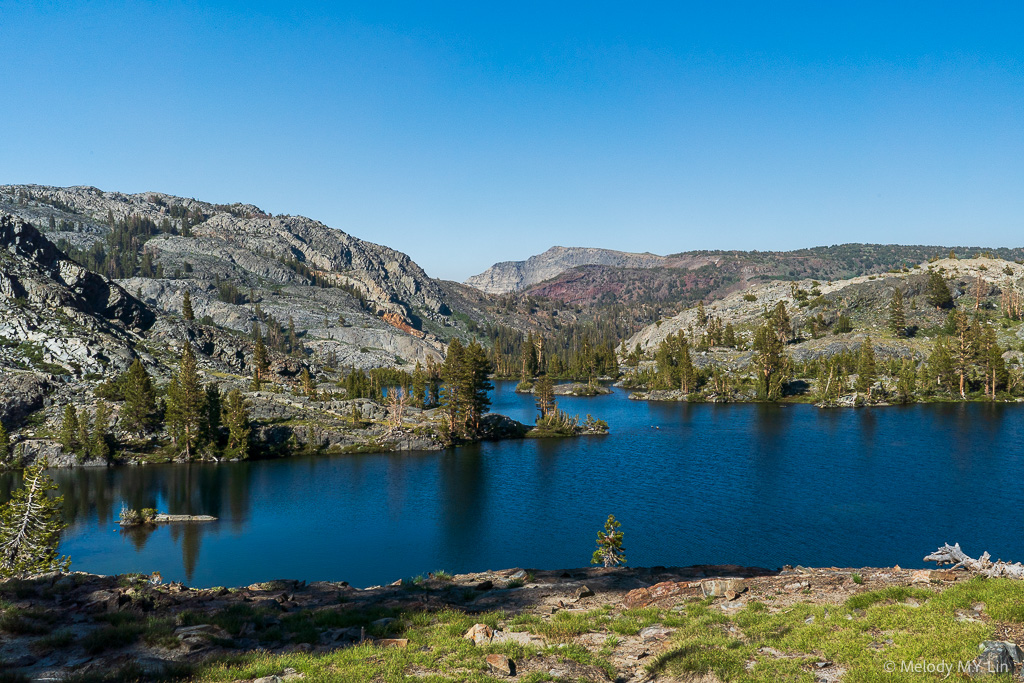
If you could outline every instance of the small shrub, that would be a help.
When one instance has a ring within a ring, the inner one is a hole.
[[[746,301],[750,302],[755,301],[757,300],[757,296],[752,293],[745,293],[743,296],[743,300]]]
[[[853,573],[852,578],[853,582],[858,585],[863,585],[864,581],[863,577],[857,573]]]
[[[142,519],[138,511],[124,507],[120,513],[120,521],[122,525],[136,525],[141,523]]]

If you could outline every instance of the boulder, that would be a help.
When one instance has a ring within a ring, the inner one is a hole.
[[[515,663],[510,659],[504,655],[498,654],[491,654],[486,656],[486,662],[490,670],[495,673],[504,676],[511,676],[515,675]]]
[[[635,589],[626,594],[622,602],[623,606],[630,609],[645,607],[666,599],[684,597],[696,597],[700,591],[699,584],[691,584],[687,582],[674,582],[669,581],[659,583],[649,587]]]
[[[743,592],[747,589],[743,579],[729,578],[731,579],[714,579],[706,580],[701,582],[701,589],[705,597],[722,597],[731,592],[735,595]]]
[[[485,624],[479,623],[472,626],[464,635],[464,639],[471,640],[478,646],[489,644],[492,641],[494,634],[493,630]]]

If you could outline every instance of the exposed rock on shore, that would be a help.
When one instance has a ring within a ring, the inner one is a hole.
[[[458,677],[472,671],[497,677],[538,672],[579,681],[676,681],[670,662],[697,645],[732,661],[740,651],[739,668],[770,667],[789,660],[821,681],[838,682],[849,668],[860,666],[813,635],[819,621],[836,638],[846,631],[866,634],[865,648],[882,659],[902,656],[902,645],[893,638],[916,638],[944,636],[967,639],[954,654],[966,662],[1014,659],[1021,631],[1001,610],[1020,583],[998,578],[988,591],[989,603],[962,608],[930,600],[943,591],[961,591],[967,572],[933,572],[895,568],[771,570],[733,566],[701,566],[684,568],[632,568],[547,571],[516,569],[451,576],[443,573],[360,590],[342,582],[269,581],[238,588],[193,589],[147,576],[106,577],[75,573],[0,582],[0,596],[9,601],[0,624],[0,655],[8,668],[40,680],[69,673],[141,677],[208,672],[218,680],[299,680],[313,666],[328,665],[339,652],[347,652],[348,662],[372,662],[421,676]],[[914,634],[861,628],[894,611],[911,613],[924,609],[935,615]],[[755,625],[773,619],[804,631],[805,650],[778,650],[780,634],[765,636]],[[461,646],[434,639],[437,627],[457,637]],[[419,653],[415,664],[404,657],[407,650]]]

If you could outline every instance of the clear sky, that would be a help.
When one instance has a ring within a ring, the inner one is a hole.
[[[302,214],[409,254],[433,276],[460,280],[500,260],[522,259],[556,244],[668,253],[701,248],[784,249],[852,241],[1024,246],[1024,6],[1020,3],[664,3],[411,3],[275,3],[0,2],[0,183],[83,184],[127,192],[156,190],[218,202],[249,201],[275,213]]]

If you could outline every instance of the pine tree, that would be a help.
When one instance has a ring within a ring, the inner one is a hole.
[[[951,352],[945,337],[939,337],[928,360],[928,371],[936,386],[951,393],[954,391],[956,374]]]
[[[57,551],[61,533],[66,526],[61,515],[62,497],[49,497],[47,492],[58,488],[44,472],[45,462],[25,469],[22,487],[16,490],[9,501],[0,507],[0,576],[8,577],[52,571],[66,571],[70,563],[69,559],[58,556]]]
[[[62,422],[59,439],[64,453],[73,453],[77,445],[79,422],[77,412],[73,405],[69,404],[65,406],[62,418]]]
[[[262,337],[260,326],[257,322],[254,326],[254,333],[255,337],[253,357],[254,373],[251,388],[255,391],[260,391],[262,382],[266,380],[269,367],[269,360],[267,350]]]
[[[593,554],[591,564],[599,564],[605,567],[613,567],[626,563],[623,545],[623,532],[619,530],[622,524],[616,520],[613,515],[609,515],[603,530],[597,533],[597,548]]]
[[[979,355],[984,377],[985,392],[987,397],[994,400],[1000,387],[1004,387],[1009,379],[1009,375],[1005,361],[1002,356],[1003,351],[997,340],[995,330],[990,326],[986,326],[983,333],[979,337]]]
[[[308,369],[304,366],[301,375],[301,380],[304,394],[311,400],[317,400],[317,384]]]
[[[459,339],[455,338],[450,342],[441,371],[443,386],[440,402],[445,414],[450,436],[456,436],[460,431],[460,419],[464,414],[465,410],[462,397],[458,389],[464,367],[464,347]]]
[[[785,345],[792,338],[792,322],[784,301],[778,301],[769,318],[780,341]]]
[[[419,361],[417,361],[412,376],[412,402],[415,407],[424,408],[426,400],[425,395],[427,387],[427,377]]]
[[[76,439],[77,445],[77,451],[79,462],[84,461],[90,454],[91,435],[89,414],[83,409],[78,416],[78,434]]]
[[[189,460],[194,458],[208,429],[208,418],[205,392],[200,382],[196,359],[190,343],[185,343],[178,371],[173,376],[168,388],[167,407],[167,425],[175,447]]]
[[[246,402],[241,393],[238,389],[234,389],[228,394],[227,407],[227,424],[229,432],[227,450],[231,457],[244,459],[249,456],[251,430],[249,417]]]
[[[121,424],[130,426],[137,434],[142,435],[150,431],[155,424],[156,398],[151,378],[138,357],[129,368],[124,386],[125,403],[121,410]]]
[[[97,406],[89,446],[89,452],[92,457],[104,460],[109,461],[112,454],[110,443],[109,427],[110,417],[110,409],[106,402],[100,400]]]
[[[544,418],[557,409],[557,405],[555,400],[553,383],[549,375],[545,374],[540,377],[534,386],[535,405],[540,414],[540,418]]]
[[[218,385],[210,383],[205,386],[206,406],[207,419],[206,422],[206,432],[204,435],[204,440],[211,439],[216,439],[217,434],[221,426],[222,404],[222,395]]]
[[[190,292],[186,289],[183,296],[182,315],[186,321],[194,321],[194,313],[191,300]]]
[[[7,430],[0,420],[0,469],[8,464],[8,459],[11,454],[11,447],[9,435]]]
[[[834,334],[842,334],[852,332],[853,330],[852,320],[848,314],[844,313],[839,315],[833,330]]]
[[[907,359],[903,359],[897,378],[896,390],[900,403],[908,403],[913,400],[916,390],[916,371],[913,362]]]
[[[441,401],[449,426],[451,436],[461,436],[467,438],[474,438],[479,434],[482,417],[489,409],[490,402],[488,391],[493,388],[488,378],[492,369],[485,350],[475,341],[464,347],[457,338],[451,342],[441,371],[444,387]]]
[[[894,291],[889,310],[889,326],[895,336],[902,337],[906,335],[906,321],[904,308],[902,291],[897,287]]]
[[[932,269],[929,273],[929,280],[927,286],[927,302],[938,309],[952,308],[953,304],[952,295],[945,280],[939,272]]]
[[[489,392],[493,387],[489,380],[489,374],[493,371],[486,352],[478,342],[473,341],[466,347],[464,358],[466,366],[462,373],[462,381],[460,389],[464,394],[464,403],[466,407],[466,422],[468,435],[472,438],[476,437],[480,432],[483,416],[488,412],[490,404]]]
[[[754,360],[757,368],[758,392],[760,398],[770,401],[775,401],[782,397],[782,390],[786,377],[788,366],[784,353],[784,345],[771,321],[767,321],[756,330],[753,346],[755,353]]]
[[[870,400],[872,388],[877,378],[877,374],[876,363],[872,340],[868,336],[862,343],[858,355],[858,364],[857,368],[858,374],[856,390],[866,394]]]
[[[953,360],[955,369],[959,382],[959,391],[961,398],[966,398],[967,378],[974,360],[977,346],[977,328],[971,324],[967,316],[957,310],[955,320],[956,329],[955,334]]]
[[[287,343],[289,353],[296,354],[299,352],[299,345],[297,339],[295,325],[293,317],[289,314],[288,323]]]
[[[726,324],[723,335],[722,345],[728,347],[735,348],[737,345],[737,341],[733,325],[731,322]]]

